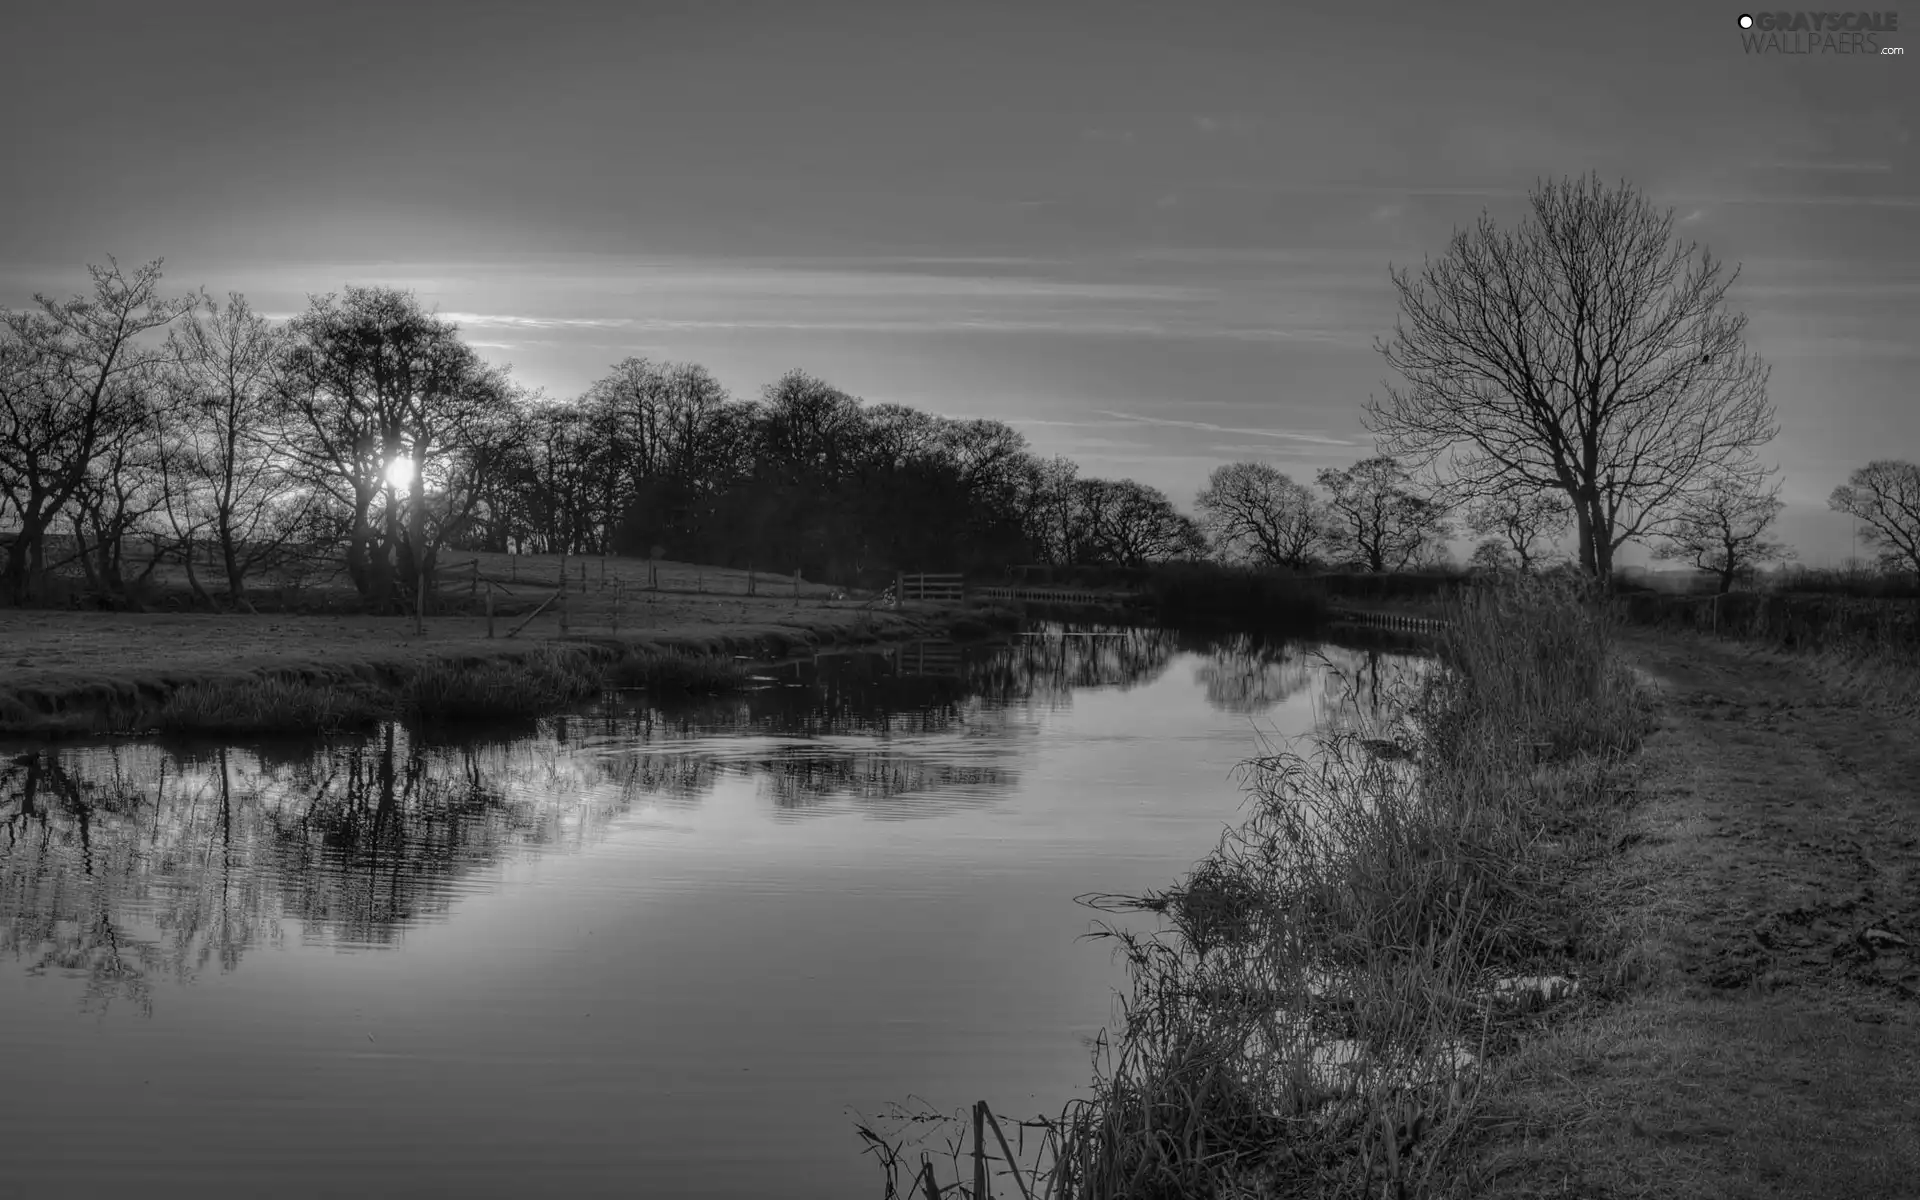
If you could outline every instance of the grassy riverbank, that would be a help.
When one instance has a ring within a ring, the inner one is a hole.
[[[1658,695],[1659,729],[1647,740],[1638,806],[1618,852],[1584,864],[1569,888],[1634,969],[1635,985],[1611,1002],[1541,1029],[1498,1067],[1468,1173],[1474,1195],[1515,1199],[1543,1195],[1845,1198],[1913,1195],[1920,1177],[1920,875],[1920,740],[1913,716],[1830,672],[1826,654],[1785,653],[1748,642],[1669,631],[1633,630],[1623,638],[1631,660]]]
[[[1091,1094],[1049,1123],[1048,1147],[1027,1168],[1074,1198],[1430,1194],[1454,1190],[1479,1135],[1489,1071],[1536,1027],[1630,987],[1634,968],[1623,944],[1597,936],[1569,886],[1576,864],[1612,854],[1631,805],[1630,759],[1649,721],[1646,700],[1617,654],[1606,615],[1540,582],[1459,597],[1438,646],[1439,665],[1387,721],[1333,721],[1310,753],[1278,752],[1247,764],[1252,812],[1188,878],[1156,895],[1088,898],[1099,908],[1160,913],[1165,930],[1157,936],[1111,927],[1131,979],[1096,1061]]]
[[[775,659],[822,645],[860,644],[977,632],[1005,622],[1004,614],[973,608],[877,609],[862,605],[732,597],[665,597],[633,613],[618,633],[598,629],[560,638],[555,630],[488,639],[484,617],[431,617],[422,636],[402,617],[0,611],[0,734],[47,736],[158,727],[209,732],[257,732],[359,724],[393,715],[450,720],[522,715],[555,707],[610,682],[662,688],[710,687],[725,683],[735,656]],[[497,621],[497,635],[512,627]]]

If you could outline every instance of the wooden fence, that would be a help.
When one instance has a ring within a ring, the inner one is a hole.
[[[1144,594],[1136,592],[1059,587],[1014,585],[1010,586],[991,585],[968,588],[969,594],[979,598],[1029,603],[1075,605],[1103,605],[1126,604],[1139,601]]]
[[[895,595],[899,603],[920,602],[959,603],[965,598],[964,576],[958,573],[936,574],[932,573],[902,574],[897,575]]]
[[[951,642],[923,641],[897,647],[894,652],[894,665],[898,675],[913,677],[959,677],[961,673],[962,655],[959,646]]]
[[[1436,633],[1446,629],[1447,623],[1442,619],[1398,613],[1360,610],[1332,609],[1328,615],[1334,624],[1348,624],[1421,633]]]

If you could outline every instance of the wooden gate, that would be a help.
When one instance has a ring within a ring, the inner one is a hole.
[[[964,597],[964,576],[958,573],[942,574],[925,573],[919,574],[902,574],[897,577],[895,595],[900,603],[917,602],[960,603]]]

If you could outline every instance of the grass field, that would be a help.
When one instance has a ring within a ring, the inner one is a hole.
[[[472,567],[443,584],[417,634],[413,616],[341,612],[347,595],[337,579],[262,592],[260,614],[177,611],[119,612],[61,609],[0,610],[0,732],[36,734],[110,729],[153,712],[182,686],[220,687],[268,678],[305,685],[348,684],[363,688],[399,689],[437,663],[522,659],[545,644],[597,645],[609,657],[678,654],[778,657],[819,645],[907,639],[983,627],[978,612],[959,606],[879,607],[871,599],[845,598],[822,584],[754,578],[756,595],[747,596],[749,572],[678,563],[657,563],[657,575],[642,560],[571,560],[566,598],[534,612],[557,591],[559,557],[481,556],[477,577]],[[493,637],[484,608],[488,589],[494,595]],[[179,598],[163,581],[162,597]]]

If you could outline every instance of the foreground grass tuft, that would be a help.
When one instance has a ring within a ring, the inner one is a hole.
[[[365,727],[397,715],[396,705],[390,697],[338,684],[267,678],[251,678],[226,682],[189,684],[173,690],[154,715],[151,725],[167,732],[210,734],[253,734],[310,731],[326,732]]]
[[[656,692],[720,692],[739,689],[747,685],[747,672],[743,663],[727,656],[665,652],[627,654],[608,668],[606,679],[613,686],[641,687]]]
[[[402,701],[407,713],[431,724],[538,716],[576,700],[595,695],[604,687],[604,666],[587,647],[542,647],[520,658],[428,664],[416,673],[403,688]]]

